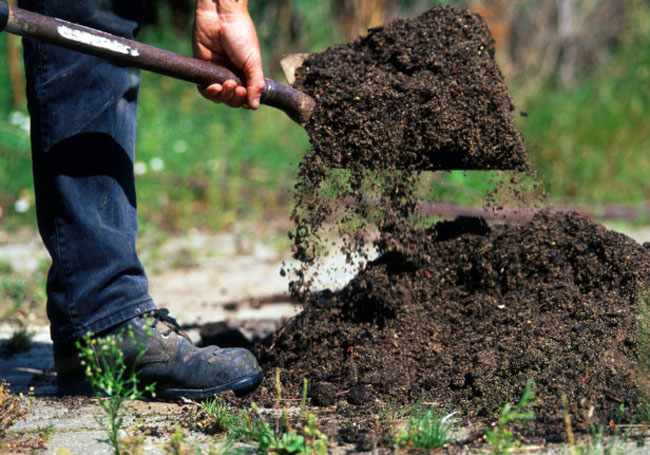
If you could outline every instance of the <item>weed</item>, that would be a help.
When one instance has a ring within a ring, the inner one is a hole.
[[[142,390],[139,387],[139,381],[137,375],[134,371],[130,371],[125,362],[124,355],[120,347],[127,338],[138,346],[138,357],[143,356],[147,348],[136,342],[132,329],[125,332],[100,338],[93,338],[91,334],[86,335],[82,341],[77,344],[85,371],[86,376],[96,394],[101,396],[100,405],[105,413],[105,417],[97,419],[106,429],[108,436],[106,442],[112,446],[115,455],[123,454],[122,445],[119,434],[124,422],[123,405],[127,400],[135,400],[143,398],[146,393],[154,395],[154,385],[149,385]]]
[[[198,426],[200,430],[210,434],[216,434],[226,432],[237,425],[236,420],[241,417],[232,411],[231,407],[219,397],[215,397],[200,404],[200,409],[205,417],[198,420]]]
[[[504,405],[501,411],[497,422],[493,429],[486,431],[485,438],[491,448],[491,452],[496,455],[509,454],[519,444],[509,427],[513,424],[529,421],[535,419],[535,414],[530,408],[534,401],[535,397],[533,381],[529,381],[526,386],[518,403],[514,404],[508,403]]]
[[[235,413],[228,404],[217,398],[205,402],[200,405],[200,411],[204,417],[198,426],[203,431],[210,433],[226,432],[226,444],[223,448],[213,449],[221,453],[246,453],[247,449],[232,450],[232,448],[237,442],[255,446],[247,452],[253,451],[262,454],[270,453],[280,455],[296,454],[303,455],[327,455],[328,439],[320,430],[316,416],[307,410],[307,397],[308,381],[304,382],[302,398],[299,416],[292,427],[288,411],[280,406],[281,398],[281,384],[276,374],[276,405],[274,411],[274,420],[264,415],[259,407],[253,403],[249,409]]]
[[[396,439],[397,447],[404,448],[429,450],[442,448],[448,443],[452,441],[452,436],[454,424],[453,417],[455,413],[442,416],[433,409],[429,408],[416,407],[409,418],[406,428],[398,432]]]
[[[252,408],[254,415],[248,420],[250,427],[243,434],[239,434],[239,441],[257,444],[257,452],[263,454],[272,453],[278,455],[298,454],[303,455],[327,455],[328,439],[319,429],[316,416],[310,413],[306,415],[305,420],[298,423],[298,427],[280,434],[276,433],[261,413],[260,409],[253,404]]]

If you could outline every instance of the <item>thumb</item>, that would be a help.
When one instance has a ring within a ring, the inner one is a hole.
[[[261,59],[259,56],[257,56],[249,59],[243,70],[247,86],[248,105],[253,109],[258,109],[260,105],[260,100],[266,85]]]

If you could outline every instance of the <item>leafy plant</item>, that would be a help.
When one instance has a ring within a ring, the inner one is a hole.
[[[137,359],[141,358],[146,351],[146,346],[136,341],[132,329],[125,332],[94,339],[93,334],[88,334],[80,341],[76,345],[85,368],[85,374],[91,386],[96,394],[101,397],[100,405],[105,414],[103,418],[99,416],[98,421],[104,426],[108,436],[105,441],[111,445],[115,455],[119,455],[123,453],[120,437],[120,431],[124,423],[123,405],[128,400],[136,400],[141,399],[147,394],[154,395],[155,386],[151,384],[141,389],[136,372],[131,370],[126,364],[124,354],[121,348],[126,339],[137,346]]]
[[[417,407],[413,412],[409,418],[406,428],[398,432],[396,438],[396,442],[399,447],[404,448],[430,450],[444,447],[447,443],[451,443],[454,423],[453,417],[455,413],[442,416],[433,409],[427,408]]]
[[[529,381],[526,386],[518,403],[514,404],[508,403],[504,405],[501,411],[497,422],[493,429],[487,431],[485,435],[486,440],[491,448],[491,452],[496,455],[509,454],[519,444],[510,428],[512,424],[530,421],[535,418],[535,414],[530,408],[533,403],[535,398],[534,385],[533,381]]]

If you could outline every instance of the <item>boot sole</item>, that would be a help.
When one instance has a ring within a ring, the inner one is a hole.
[[[170,400],[184,398],[195,400],[207,399],[226,392],[231,391],[238,397],[244,397],[255,391],[263,380],[264,376],[262,372],[252,376],[244,377],[230,383],[216,387],[201,389],[185,389],[177,388],[157,389],[156,392],[157,397]],[[94,396],[95,394],[85,378],[77,377],[58,381],[58,396]]]
[[[158,389],[156,392],[159,397],[165,399],[174,399],[185,398],[193,400],[198,400],[207,399],[225,392],[232,391],[238,397],[244,397],[255,391],[263,380],[264,376],[262,372],[252,376],[242,378],[227,384],[215,387],[203,389],[184,389],[176,388]]]

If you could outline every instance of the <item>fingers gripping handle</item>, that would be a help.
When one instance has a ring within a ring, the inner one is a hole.
[[[108,59],[118,64],[143,69],[201,85],[208,85],[233,80],[242,85],[242,79],[228,69],[209,62],[180,55],[135,41],[80,25],[42,15],[14,7],[10,8],[6,2],[0,0],[0,31],[5,29],[11,33],[35,38],[70,49]],[[268,79],[262,98],[262,103],[282,110],[294,120],[302,124],[309,120],[315,103],[309,96],[290,87]]]

